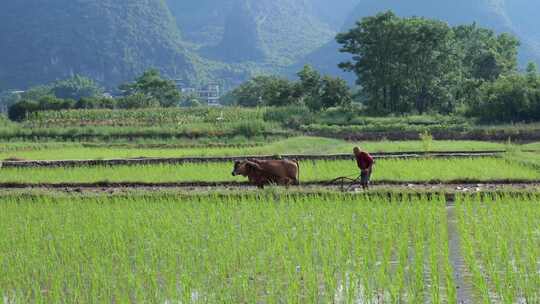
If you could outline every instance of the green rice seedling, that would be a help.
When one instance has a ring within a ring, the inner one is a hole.
[[[79,197],[73,196],[5,196],[0,199],[0,298],[23,303],[45,302],[92,303],[98,302],[267,303],[380,303],[396,302],[419,303],[453,303],[444,287],[450,285],[446,267],[438,266],[448,264],[443,245],[448,240],[444,226],[444,199],[439,197],[430,198],[370,197],[335,194],[283,195],[266,192],[258,194],[212,195],[183,197],[175,195],[136,195]]]
[[[316,154],[352,153],[352,147],[358,145],[367,151],[378,152],[423,151],[422,141],[409,141],[349,142],[335,139],[312,137],[293,137],[254,147],[219,147],[205,146],[203,141],[196,147],[189,147],[185,148],[174,146],[170,148],[164,147],[143,147],[131,144],[112,144],[110,146],[104,145],[62,142],[24,143],[24,142],[0,144],[0,159],[15,158],[34,160],[96,159],[136,158],[141,157],[162,157],[167,158],[171,157],[208,156],[276,155],[291,154]],[[504,144],[476,141],[432,141],[430,151],[458,151],[505,150]],[[184,140],[178,143],[184,142],[189,145],[189,141]],[[171,142],[164,142],[165,145]]]
[[[516,303],[537,303],[540,299],[540,233],[539,226],[540,204],[538,195],[495,195],[481,196],[464,196],[459,198],[457,207],[459,211],[459,223],[463,249],[469,269],[472,274],[474,287],[479,301],[485,302]]]
[[[50,168],[3,168],[0,177],[0,182],[5,183],[85,183],[108,182],[131,182],[154,183],[177,182],[212,182],[247,181],[246,177],[231,177],[232,163],[190,163],[179,165],[169,164],[126,166],[105,166]],[[536,180],[540,178],[540,172],[532,168],[516,163],[509,162],[500,158],[486,158],[464,159],[383,159],[376,162],[373,177],[373,181],[390,181],[403,182],[426,181],[466,181],[470,180],[479,181],[506,180]],[[354,161],[306,161],[300,163],[300,178],[302,182],[319,181],[331,181],[337,177],[360,174]]]

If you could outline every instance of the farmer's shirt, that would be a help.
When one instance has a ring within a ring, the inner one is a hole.
[[[372,167],[374,160],[372,156],[366,152],[362,151],[357,155],[356,156],[355,154],[358,167],[362,170],[370,169]]]

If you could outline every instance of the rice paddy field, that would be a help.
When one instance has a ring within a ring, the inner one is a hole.
[[[138,165],[101,166],[63,167],[3,168],[0,177],[0,183],[19,183],[23,184],[60,183],[132,182],[151,183],[200,182],[245,182],[248,178],[232,176],[233,162],[207,162],[205,163]],[[540,180],[540,171],[521,163],[509,161],[502,158],[429,158],[427,159],[383,159],[376,161],[374,172],[372,176],[373,181],[395,181],[400,182],[429,181],[493,181],[502,180],[533,181]],[[300,162],[300,182],[319,182],[330,181],[341,176],[355,177],[359,175],[359,170],[355,168],[356,162],[340,160],[341,161],[306,161]]]
[[[540,303],[540,204],[538,195],[506,196],[465,197],[460,197],[457,203],[459,230],[462,240],[463,253],[475,288],[477,303]]]
[[[288,137],[214,137],[162,140],[135,137],[114,141],[17,141],[0,143],[0,160],[89,160],[129,158],[218,157],[297,154],[320,155],[350,153],[355,145],[371,152],[507,151],[497,157],[377,159],[372,177],[373,182],[391,187],[366,191],[341,191],[326,184],[340,176],[356,177],[359,173],[355,162],[346,160],[300,161],[300,187],[269,187],[263,190],[240,187],[221,187],[218,183],[247,183],[247,177],[232,177],[233,161],[173,164],[43,167],[0,167],[0,303],[366,303],[540,303],[540,187],[523,190],[513,183],[540,185],[540,146],[536,143],[523,144],[474,141],[378,141],[356,142],[292,134]],[[238,127],[236,121],[262,117],[263,111],[222,113],[208,110],[203,113],[194,112],[180,120],[178,115],[162,112],[149,115],[138,111],[120,113],[89,111],[83,123],[76,112],[43,113],[26,122],[33,128],[53,128],[57,125],[128,130],[136,130],[164,123],[177,129],[192,132],[198,128],[212,134]],[[470,183],[480,194],[465,194],[456,187],[433,189],[430,184]],[[159,185],[169,184],[214,183],[219,185],[202,187],[180,186],[168,189]],[[510,190],[502,193],[482,185],[507,184]],[[116,192],[113,185],[123,183],[128,189]],[[425,186],[421,189],[408,189],[409,182]],[[401,190],[392,191],[391,185],[399,185]]]
[[[137,194],[103,197],[20,195],[0,198],[0,298],[6,303],[337,303],[458,303],[457,284],[464,284],[455,278],[449,239],[449,233],[457,233],[466,262],[464,280],[471,289],[471,303],[537,303],[540,295],[540,240],[539,235],[540,195],[457,195],[456,206],[459,230],[448,230],[447,205],[444,196],[362,195],[327,193],[301,195],[266,192],[258,194],[204,195]]]
[[[407,302],[454,303],[453,283],[448,258],[444,202],[442,198],[421,198],[411,201],[336,195],[280,196],[244,196],[179,198],[171,196],[86,199],[33,197],[7,198],[2,200],[0,218],[0,292],[5,300],[20,303],[144,303],[322,303]]]
[[[31,143],[27,142],[0,143],[0,159],[52,160],[105,159],[155,157],[224,156],[294,154],[326,154],[351,153],[354,146],[358,145],[367,151],[376,152],[433,151],[503,151],[509,149],[536,149],[537,145],[522,146],[503,143],[474,141],[433,141],[427,145],[421,141],[385,141],[355,142],[326,138],[300,136],[268,142],[263,140],[257,144],[243,144],[238,141],[234,141],[229,145],[224,144],[215,146],[203,143],[180,141],[159,142],[161,144],[137,144],[133,143],[111,144],[56,142]]]

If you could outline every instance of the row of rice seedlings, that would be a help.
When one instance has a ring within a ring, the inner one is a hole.
[[[3,168],[0,177],[0,182],[31,183],[59,183],[76,182],[87,183],[108,181],[113,182],[146,182],[150,183],[171,182],[209,182],[246,181],[246,178],[230,176],[233,168],[233,163],[212,163],[191,163],[179,165],[169,164],[126,166],[101,166],[58,168]],[[464,159],[384,159],[376,162],[373,177],[373,181],[397,181],[402,182],[425,181],[454,181],[477,180],[485,181],[498,180],[536,180],[540,178],[540,172],[534,169],[498,158]],[[300,165],[300,178],[302,182],[317,181],[329,181],[341,176],[353,176],[360,173],[354,161],[302,161]]]
[[[166,196],[91,198],[17,197],[3,198],[0,203],[0,298],[17,303],[125,303],[129,302],[178,303],[456,303],[448,258],[444,203],[442,198],[427,199],[369,198],[335,195],[282,196],[268,195],[211,196],[186,198]]]
[[[156,147],[142,148],[136,145],[114,145],[108,147],[104,144],[100,146],[90,146],[77,143],[10,143],[0,144],[0,160],[14,157],[32,160],[92,159],[132,158],[139,157],[166,157],[211,156],[267,155],[286,154],[316,154],[351,153],[353,145],[359,145],[368,151],[379,152],[414,151],[422,151],[422,141],[388,141],[353,143],[335,139],[312,137],[294,137],[258,146],[205,147],[204,142],[197,147]],[[447,151],[504,150],[505,146],[499,143],[468,141],[433,141],[432,146],[432,151]],[[170,141],[162,144],[170,145]]]
[[[487,195],[485,196],[466,196],[460,197],[457,204],[459,227],[465,259],[470,271],[479,302],[490,303],[539,303],[540,296],[540,197],[533,195],[529,196],[525,195],[514,196],[506,195]]]

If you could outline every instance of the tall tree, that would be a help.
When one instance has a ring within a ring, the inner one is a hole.
[[[297,101],[294,84],[289,81],[289,80],[274,76],[257,76],[243,84],[234,90],[231,94],[238,105],[252,107],[261,105],[274,106],[284,106],[293,104]]]
[[[355,72],[358,77],[357,83],[362,86],[364,93],[367,97],[367,105],[372,111],[380,114],[412,112],[423,113],[433,108],[441,109],[446,108],[451,102],[459,66],[453,41],[453,31],[447,24],[438,21],[415,17],[409,18],[401,18],[390,11],[362,19],[350,31],[339,34],[336,39],[342,46],[341,51],[353,54],[352,60],[341,63],[340,67],[345,70]]]
[[[519,42],[514,36],[505,33],[498,35],[491,30],[479,27],[475,24],[470,25],[462,25],[454,28],[457,44],[462,53],[463,65],[468,78],[473,78],[481,80],[492,81],[496,79],[501,75],[510,73],[515,71],[517,67],[517,57]]]
[[[167,80],[162,78],[158,70],[154,69],[150,69],[146,71],[132,83],[127,83],[120,86],[120,90],[122,90],[124,96],[143,94],[151,99],[157,100],[162,107],[170,107],[178,105],[181,99],[181,94],[173,80]],[[139,95],[139,99],[141,99]]]
[[[97,97],[103,93],[103,89],[91,79],[78,75],[74,76],[74,77],[60,81],[55,82],[52,86],[51,91],[57,98],[66,99],[71,99],[78,100],[85,97]]]

